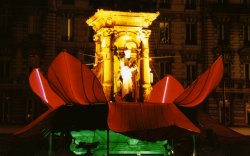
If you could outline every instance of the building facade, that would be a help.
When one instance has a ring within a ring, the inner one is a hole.
[[[212,64],[218,55],[223,55],[224,59],[225,72],[223,80],[217,88],[206,100],[201,106],[205,110],[214,118],[223,123],[235,126],[248,126],[248,107],[250,107],[250,21],[250,0],[140,0],[136,1],[128,0],[126,4],[121,0],[114,1],[108,0],[55,0],[45,1],[41,0],[34,2],[27,0],[20,2],[17,0],[13,0],[6,2],[1,2],[0,13],[0,36],[1,40],[0,45],[0,108],[1,124],[21,124],[29,122],[34,119],[46,109],[31,91],[28,84],[28,80],[29,74],[34,67],[40,67],[45,74],[50,63],[57,54],[64,49],[92,68],[94,61],[95,43],[93,40],[94,31],[87,25],[86,20],[91,16],[99,9],[120,11],[145,12],[154,12],[159,11],[160,15],[151,25],[151,35],[149,41],[150,55],[151,59],[150,64],[151,69],[154,76],[154,82],[160,80],[165,74],[171,74],[185,86],[187,86]]]

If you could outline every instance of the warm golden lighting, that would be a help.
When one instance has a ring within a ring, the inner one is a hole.
[[[131,50],[127,49],[129,50],[125,50],[124,52],[125,54],[125,58],[130,58]]]
[[[94,70],[103,87],[106,96],[109,101],[116,95],[120,95],[123,99],[131,101],[147,101],[151,89],[152,75],[150,74],[149,59],[149,37],[151,33],[149,27],[154,20],[159,16],[159,12],[154,13],[132,12],[108,11],[102,10],[98,10],[95,14],[86,21],[88,25],[92,27],[95,32],[94,39],[95,37],[96,55]]]
[[[69,41],[71,37],[71,19],[69,17],[67,20],[67,35]]]
[[[132,78],[132,73],[131,69],[127,66],[122,66],[121,69],[121,76],[123,80],[122,89],[122,96],[121,96],[122,98],[127,94],[132,91],[133,87]]]
[[[90,18],[86,21],[88,25],[93,26],[93,29],[96,31],[100,29],[100,28],[114,26],[114,25],[119,26],[139,27],[148,28],[152,23],[159,15],[161,13],[157,12],[155,13],[135,12],[127,12],[113,11],[109,11],[100,9]]]
[[[106,45],[106,41],[104,39],[101,43],[101,47],[104,48]]]

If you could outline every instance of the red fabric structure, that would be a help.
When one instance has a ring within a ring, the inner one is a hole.
[[[195,133],[200,132],[198,128],[177,108],[175,104],[182,106],[189,107],[195,106],[201,103],[206,97],[218,84],[222,78],[223,68],[222,58],[220,56],[217,61],[189,87],[184,90],[183,86],[175,79],[172,76],[168,75],[156,84],[154,85],[149,102],[138,103],[138,102],[108,102],[109,111],[107,117],[108,126],[113,131],[125,134],[144,140],[162,140],[172,135],[179,135],[184,131]],[[61,52],[52,62],[48,70],[48,80],[44,77],[42,75],[39,69],[34,69],[30,76],[30,85],[33,91],[41,98],[44,103],[48,105],[49,110],[43,114],[16,134],[19,135],[31,132],[36,132],[49,125],[41,123],[47,123],[48,118],[52,116],[56,110],[64,105],[71,105],[75,104],[84,106],[85,108],[94,103],[107,103],[107,101],[101,85],[97,78],[88,67],[72,56],[65,52]],[[99,122],[103,120],[95,120]],[[96,123],[97,125],[101,123]]]
[[[41,72],[40,69],[36,68],[37,69],[34,69],[30,75],[29,80],[30,85],[32,89],[41,99],[44,103],[48,105],[49,108],[55,109],[65,104],[64,100],[61,99],[51,88],[48,82],[44,77]]]
[[[205,99],[211,92],[220,82],[223,76],[223,65],[222,56],[220,56],[214,63],[211,67],[200,76],[187,88],[185,90],[179,97],[178,96],[174,102],[174,103],[185,107],[193,107],[199,104],[203,101],[205,100]]]
[[[36,119],[26,126],[20,130],[15,133],[15,135],[20,135],[23,137],[27,136],[31,136],[34,134],[36,134],[43,129],[50,126],[49,122],[51,121],[49,120],[54,114],[55,110],[56,110],[65,104],[65,103],[51,88],[48,82],[44,77],[38,68],[35,68],[30,75],[29,79],[30,85],[32,89],[40,98],[49,108],[48,110]]]
[[[51,64],[48,70],[48,79],[52,87],[58,95],[64,99],[67,103],[68,104],[77,104],[88,105],[89,103],[100,102],[105,102],[106,98],[102,89],[102,87],[100,83],[96,77],[93,73],[87,66],[83,64],[78,60],[69,54],[65,52],[62,52],[57,56]]]
[[[38,118],[25,127],[19,131],[14,134],[19,135],[25,136],[29,134],[31,135],[37,133],[43,129],[45,120],[48,120],[57,109],[64,105],[80,104],[81,105],[88,105],[92,103],[106,102],[106,98],[103,91],[100,83],[96,77],[88,67],[75,58],[69,54],[65,52],[61,52],[53,61],[50,66],[48,72],[48,80],[43,76],[38,68],[33,70],[30,76],[29,81],[31,88],[41,99],[50,109],[47,111]],[[46,121],[45,127],[48,125]]]
[[[109,102],[108,126],[112,130],[116,132],[122,133],[138,131],[142,131],[146,130],[151,131],[152,136],[151,136],[150,140],[154,140],[154,141],[158,139],[162,140],[165,138],[160,138],[154,133],[159,133],[159,129],[163,129],[168,127],[175,126],[189,131],[195,133],[200,133],[199,129],[191,122],[189,120],[173,103],[166,104],[158,103],[153,103],[145,102],[141,103],[135,102],[131,102],[117,103]],[[143,140],[147,140],[148,136],[142,136],[132,136]],[[165,131],[160,132],[165,134]],[[155,135],[157,138],[154,138]]]
[[[177,104],[186,107],[192,107],[197,105],[201,103],[213,89],[217,86],[221,79],[223,74],[223,64],[222,59],[223,58],[219,57],[212,66],[188,87],[184,90],[183,86],[174,78],[172,76],[168,75],[154,85],[150,96],[149,103],[146,102],[142,103],[109,103],[109,109],[108,124],[111,129],[117,132],[123,133],[128,132],[141,131],[145,130],[158,131],[160,129],[173,126],[181,128],[191,132],[200,132],[198,128],[174,105]],[[139,139],[145,139],[149,137],[143,138],[145,137],[140,135]],[[156,138],[152,137],[149,139],[153,140]],[[157,135],[157,139],[159,139]]]
[[[183,86],[173,77],[170,75],[166,75],[165,77],[155,84],[152,88],[152,90],[150,96],[149,102],[164,103],[173,103],[174,101],[184,90]]]

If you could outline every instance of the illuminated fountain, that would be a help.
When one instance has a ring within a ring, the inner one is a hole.
[[[173,77],[168,75],[151,87],[151,76],[149,64],[149,37],[151,32],[148,28],[160,13],[138,13],[110,11],[98,10],[87,22],[95,31],[94,39],[96,48],[95,57],[95,65],[93,71],[84,64],[66,52],[61,52],[52,62],[48,70],[47,77],[44,77],[39,68],[34,69],[31,74],[29,80],[32,89],[49,108],[46,112],[31,123],[16,133],[16,135],[23,137],[33,136],[40,133],[45,129],[50,128],[52,132],[50,136],[55,132],[63,132],[60,136],[66,136],[69,132],[74,139],[71,142],[71,149],[75,151],[79,150],[79,154],[88,152],[92,152],[96,154],[106,153],[117,154],[166,154],[173,149],[165,140],[177,136],[196,134],[200,132],[199,128],[195,125],[180,111],[176,105],[183,107],[193,107],[199,105],[211,92],[219,83],[223,75],[223,66],[222,57],[218,57],[212,66],[201,75],[189,86],[185,88]],[[53,123],[51,119],[55,120]],[[92,150],[89,148],[96,148]]]
[[[148,101],[151,85],[149,59],[149,38],[152,31],[148,28],[154,20],[158,17],[159,13],[142,13],[128,12],[110,11],[98,10],[94,15],[87,20],[87,24],[93,28],[95,32],[94,39],[96,48],[95,57],[95,72],[103,87],[107,99],[110,100],[120,92],[122,98],[130,92],[130,101]],[[120,81],[120,76],[122,77],[122,82]]]

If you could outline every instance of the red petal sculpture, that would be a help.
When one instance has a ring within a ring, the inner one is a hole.
[[[103,92],[101,84],[89,68],[81,63],[81,62],[67,53],[62,51],[55,59],[50,66],[48,75],[49,77],[49,82],[44,78],[39,69],[34,69],[31,74],[29,79],[30,85],[32,89],[41,99],[44,103],[48,105],[49,110],[36,119],[19,131],[14,134],[18,135],[27,136],[26,132],[27,133],[38,133],[39,129],[41,131],[44,127],[43,122],[47,123],[47,119],[52,116],[57,109],[62,106],[66,103],[68,105],[73,103],[87,105],[91,103],[98,102],[106,102],[106,98]]]
[[[173,77],[169,75],[167,75],[161,80],[156,83],[152,88],[152,90],[150,96],[149,102],[164,103],[172,103],[184,90],[183,86]]]
[[[108,125],[111,130],[122,133],[132,131],[151,130],[153,131],[164,127],[175,126],[194,132],[199,132],[199,129],[189,121],[189,120],[175,105],[171,103],[164,105],[161,103],[150,103],[146,102],[142,103],[135,102],[123,103],[109,103]],[[144,140],[146,139],[141,137],[139,138]]]
[[[35,134],[39,131],[40,131],[44,128],[45,128],[49,126],[49,122],[46,120],[45,119],[52,117],[56,109],[57,109],[65,104],[65,103],[50,87],[48,82],[41,73],[39,69],[37,68],[33,70],[29,78],[29,82],[32,89],[41,99],[44,103],[48,105],[49,109],[50,110],[48,110],[36,119],[26,126],[14,134],[16,135],[29,136],[33,134]]]
[[[219,83],[221,80],[223,76],[223,65],[222,56],[220,56],[210,68],[205,72],[197,79],[187,88],[185,90],[174,102],[176,104],[186,107],[193,107],[201,103]]]
[[[136,102],[131,102],[127,103],[121,102],[108,103],[109,110],[108,115],[108,125],[111,130],[138,138],[144,140],[150,140],[152,141],[165,139],[170,136],[180,134],[178,130],[198,133],[199,129],[174,105],[176,104],[187,107],[195,106],[202,102],[206,97],[218,84],[222,78],[223,68],[222,58],[220,56],[217,61],[189,87],[185,91],[182,85],[175,79],[172,76],[168,75],[156,84],[154,85],[149,102],[140,103]],[[79,104],[89,108],[89,103],[107,102],[102,86],[96,77],[88,67],[84,65],[77,59],[65,52],[61,52],[53,61],[48,70],[48,81],[44,78],[38,69],[34,69],[30,76],[30,83],[32,90],[51,108],[37,119],[16,134],[20,134],[29,131],[38,131],[40,126],[41,128],[48,124],[43,124],[47,118],[51,116],[55,110],[66,103],[66,105]]]
[[[32,89],[41,99],[41,100],[51,108],[55,109],[65,104],[65,103],[51,88],[48,82],[41,73],[40,70],[41,69],[35,68],[30,75],[29,80],[30,85]]]
[[[61,52],[54,60],[50,66],[48,72],[48,79],[57,93],[64,99],[66,100],[68,104],[74,104],[72,103],[87,105],[94,102],[103,102],[107,101],[100,83],[96,77],[93,73],[88,67],[72,56],[65,52]]]

